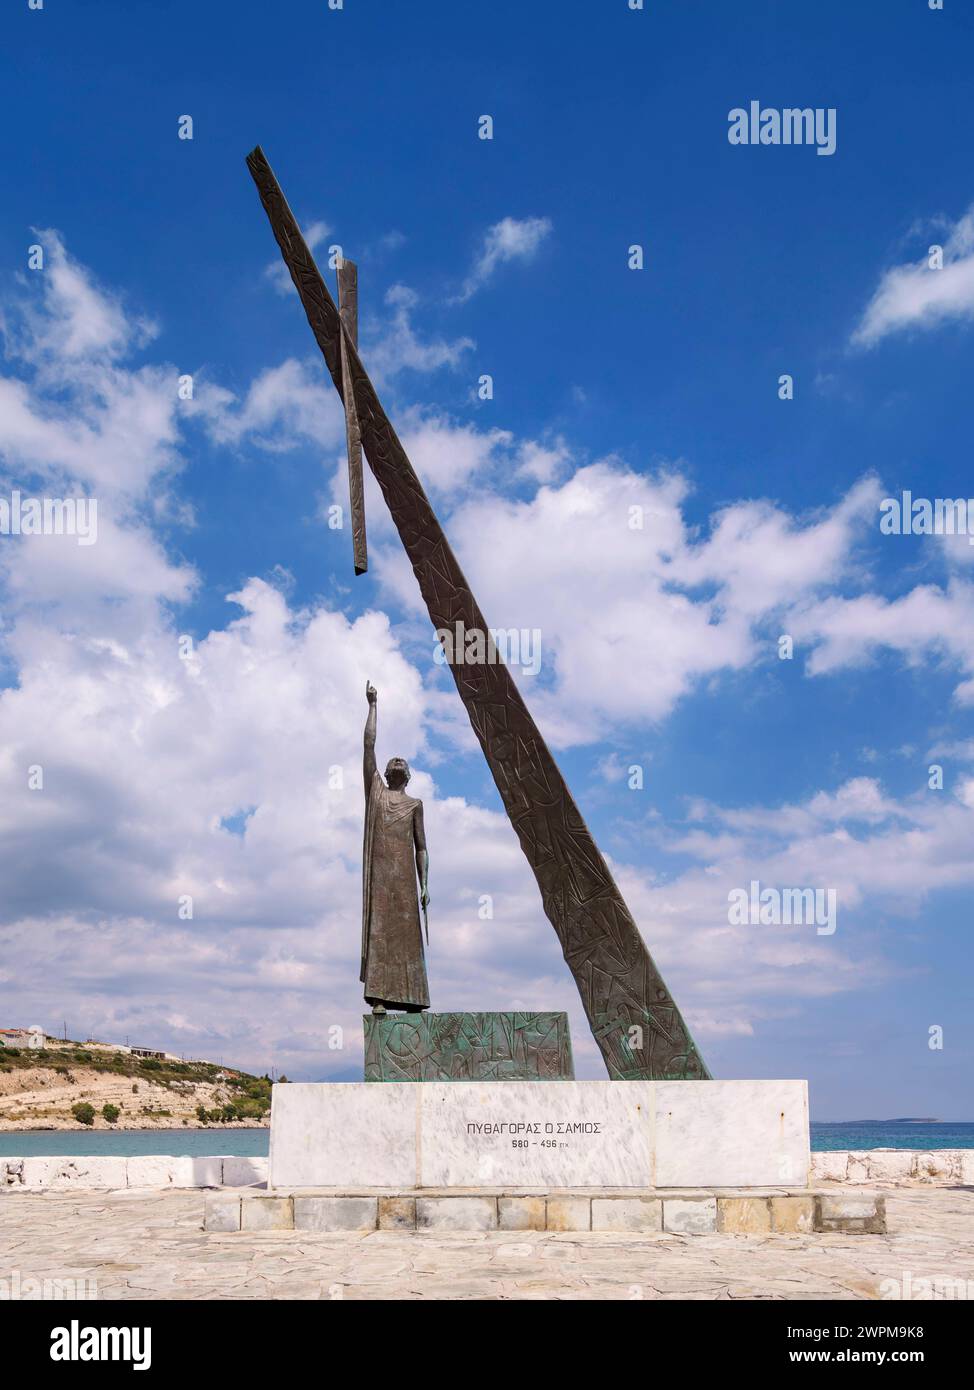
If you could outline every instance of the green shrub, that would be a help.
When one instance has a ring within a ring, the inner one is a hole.
[[[270,1103],[268,1097],[256,1097],[248,1096],[237,1101],[233,1108],[235,1112],[234,1118],[241,1119],[260,1119],[267,1113]]]
[[[86,1102],[77,1102],[72,1107],[72,1113],[78,1122],[84,1125],[89,1126],[93,1125],[95,1114],[94,1106]]]
[[[235,1118],[235,1113],[228,1114],[227,1111],[234,1112],[234,1106],[218,1107],[208,1111],[202,1104],[197,1109],[197,1115],[202,1124],[219,1123]]]
[[[116,1123],[120,1115],[120,1111],[118,1107],[110,1103],[106,1103],[103,1107],[102,1112],[103,1117],[108,1123],[112,1124]]]
[[[12,1057],[19,1057],[21,1054],[21,1049],[14,1047],[8,1047],[4,1049],[5,1055]]]

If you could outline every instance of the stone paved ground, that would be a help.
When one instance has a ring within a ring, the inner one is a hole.
[[[202,1192],[4,1194],[0,1199],[0,1278],[95,1278],[100,1299],[314,1298],[393,1299],[790,1299],[877,1299],[883,1279],[957,1278],[974,1283],[974,1187],[887,1191],[889,1235],[709,1236],[516,1233],[389,1233],[310,1235],[301,1231],[204,1235]]]

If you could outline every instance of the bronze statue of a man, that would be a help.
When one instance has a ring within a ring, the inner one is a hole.
[[[366,1001],[378,1015],[390,1009],[416,1012],[429,1008],[429,993],[416,884],[418,873],[424,915],[428,905],[428,863],[421,801],[405,794],[411,771],[403,758],[392,758],[387,765],[384,783],[376,768],[375,751],[377,716],[375,687],[367,683],[366,692],[369,708],[364,737],[365,828],[363,862],[362,982]]]

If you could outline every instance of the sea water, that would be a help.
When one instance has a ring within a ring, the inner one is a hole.
[[[193,1157],[220,1155],[247,1157],[267,1156],[269,1149],[269,1129],[182,1128],[170,1130],[138,1130],[112,1131],[100,1130],[24,1131],[0,1132],[0,1157],[185,1155]],[[974,1148],[974,1122],[952,1122],[857,1121],[848,1123],[811,1123],[811,1147],[813,1151],[857,1150],[883,1148],[919,1150]]]

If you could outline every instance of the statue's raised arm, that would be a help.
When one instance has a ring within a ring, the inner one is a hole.
[[[369,796],[374,776],[377,770],[375,756],[375,749],[377,722],[377,691],[371,683],[367,681],[366,692],[369,708],[364,735],[364,754],[363,765],[365,796]]]

